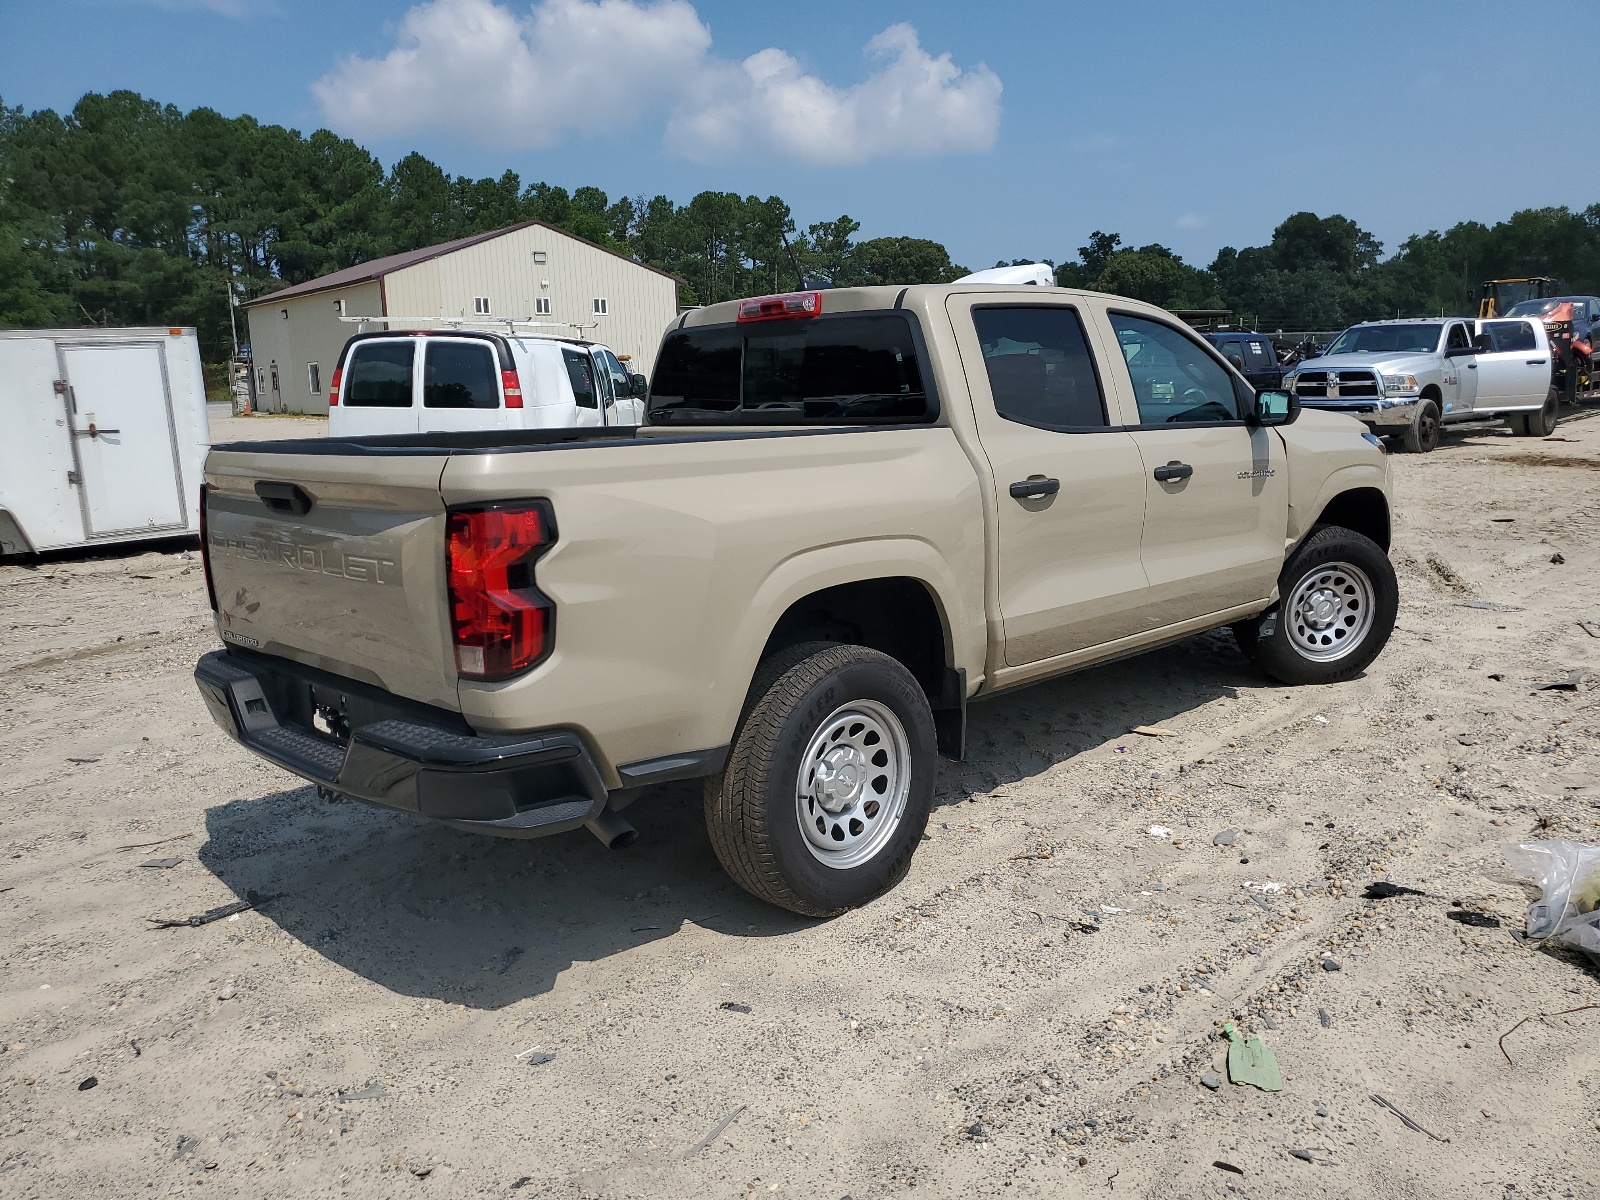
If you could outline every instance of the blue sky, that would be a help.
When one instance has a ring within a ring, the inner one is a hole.
[[[455,174],[519,172],[524,179],[686,199],[704,188],[784,197],[801,225],[848,213],[863,223],[862,236],[907,234],[937,239],[974,270],[1011,257],[1071,258],[1093,228],[1120,232],[1129,243],[1162,242],[1203,266],[1220,246],[1261,244],[1291,211],[1343,212],[1394,250],[1406,235],[1472,218],[1493,222],[1522,207],[1600,202],[1600,158],[1593,151],[1592,26],[1585,35],[1570,23],[1576,9],[1477,0],[1206,5],[1156,0],[1133,4],[995,3],[678,0],[265,0],[0,0],[0,100],[29,108],[68,108],[83,91],[129,88],[185,108],[203,105],[309,130],[325,124],[362,141],[387,164],[416,148]]]

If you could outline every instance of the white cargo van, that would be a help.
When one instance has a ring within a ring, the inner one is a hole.
[[[426,331],[358,333],[345,345],[329,391],[329,437],[446,431],[509,430],[642,424],[646,380],[631,373],[608,347],[583,340],[452,328]]]
[[[194,328],[84,328],[48,330],[0,330],[0,555],[198,534],[200,469],[210,443],[203,376]]]

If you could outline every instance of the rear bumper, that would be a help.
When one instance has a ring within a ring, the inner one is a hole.
[[[533,837],[573,830],[598,815],[607,804],[607,793],[592,756],[581,738],[565,729],[492,737],[464,733],[405,710],[397,699],[394,716],[382,716],[382,692],[290,664],[218,651],[204,655],[195,668],[195,681],[215,720],[228,735],[268,760],[308,780],[371,803],[436,819],[457,827],[501,836]],[[308,730],[291,719],[295,706],[288,698],[296,689],[327,689],[331,679],[340,691],[367,692],[352,709],[383,717],[354,727],[346,745]]]

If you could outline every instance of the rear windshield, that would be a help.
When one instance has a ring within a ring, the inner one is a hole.
[[[1433,353],[1438,347],[1442,325],[1436,323],[1358,326],[1345,331],[1326,351],[1327,355],[1358,353]]]
[[[353,350],[343,383],[342,403],[351,407],[412,407],[412,375],[414,342],[365,342]]]
[[[788,424],[808,422],[879,424],[924,421],[933,417],[923,384],[910,322],[903,314],[875,314],[691,328],[671,333],[661,348],[650,393],[649,419],[656,423],[703,421],[750,424]]]
[[[1562,298],[1528,300],[1518,303],[1508,309],[1506,315],[1514,317],[1527,316],[1544,316],[1550,314],[1557,308],[1571,302]]]
[[[434,340],[427,346],[425,362],[424,407],[432,408],[496,409],[500,407],[499,386],[493,349],[486,343],[455,340]]]
[[[1479,328],[1489,336],[1494,352],[1528,351],[1537,350],[1537,341],[1531,325],[1528,321],[1514,320],[1484,321]]]

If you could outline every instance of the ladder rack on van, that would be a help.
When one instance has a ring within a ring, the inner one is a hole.
[[[341,322],[358,324],[362,333],[366,324],[373,323],[414,325],[428,323],[452,329],[477,329],[503,331],[508,334],[547,329],[570,329],[580,338],[583,331],[596,328],[599,322],[586,324],[556,321],[538,321],[531,318],[473,318],[438,316],[363,316],[339,315]],[[534,336],[554,337],[559,335],[535,332]]]

